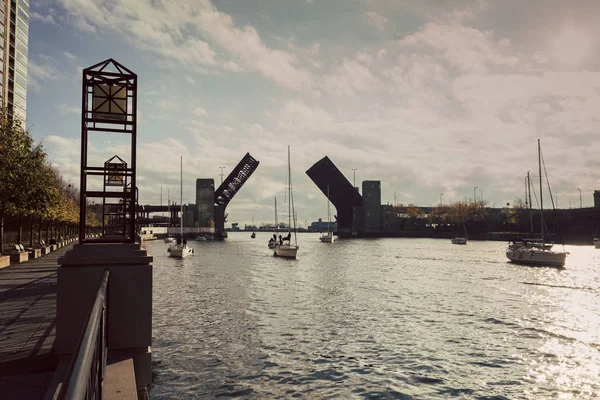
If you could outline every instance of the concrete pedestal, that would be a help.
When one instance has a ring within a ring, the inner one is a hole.
[[[56,244],[53,244],[48,247],[50,247],[50,251],[52,252],[56,251],[58,247],[57,246]]]
[[[28,250],[29,254],[29,259],[35,259],[41,257],[42,253],[41,249],[30,249]]]
[[[46,255],[50,253],[51,251],[51,250],[49,246],[45,246],[40,249],[42,255]]]
[[[146,251],[141,249],[139,244],[115,244],[88,243],[76,245],[57,261],[61,266],[58,271],[57,323],[56,330],[56,354],[61,355],[74,352],[97,292],[100,280],[106,268],[110,271],[107,294],[107,344],[109,351],[121,351],[130,354],[134,357],[139,386],[145,385],[150,380],[145,376],[150,376],[147,371],[151,371],[152,311],[152,257],[147,255]]]
[[[11,257],[7,256],[0,255],[0,268],[2,268],[6,267],[10,265],[10,258]]]
[[[29,253],[26,251],[22,252],[20,252],[8,253],[4,254],[4,256],[9,256],[10,258],[10,263],[18,264],[29,260]]]

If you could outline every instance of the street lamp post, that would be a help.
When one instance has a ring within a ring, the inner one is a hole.
[[[580,208],[582,208],[582,198],[581,189],[576,189],[579,191],[580,203]]]
[[[440,196],[440,205],[443,206],[443,193],[441,193]]]
[[[356,170],[358,170],[354,168],[352,169],[353,173],[353,185],[356,189],[355,177],[356,179]]]
[[[476,189],[477,191],[478,187],[474,187],[474,193],[473,202],[476,202],[477,200],[476,193]]]
[[[483,202],[483,193],[482,188],[479,188],[480,194],[480,201]]]

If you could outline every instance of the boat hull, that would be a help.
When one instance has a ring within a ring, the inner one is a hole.
[[[528,265],[564,267],[566,260],[566,253],[536,250],[512,250],[508,249],[506,253],[507,258],[514,263]]]
[[[274,255],[279,257],[290,258],[296,258],[299,247],[298,246],[284,245],[279,245],[274,248]]]
[[[174,239],[176,238],[168,237],[164,239],[164,243],[173,243],[177,240]]]
[[[176,245],[169,248],[169,255],[170,257],[179,258],[184,258],[188,256],[190,256],[194,254],[194,249],[189,247],[185,246]]]
[[[326,243],[333,243],[335,242],[335,238],[332,234],[331,236],[327,235],[324,235],[320,237],[320,241]]]
[[[452,244],[465,245],[467,244],[467,238],[461,237],[456,237],[451,239]]]

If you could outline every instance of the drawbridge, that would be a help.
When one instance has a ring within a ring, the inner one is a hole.
[[[218,188],[216,190],[214,194],[215,218],[215,237],[220,239],[226,236],[225,228],[226,216],[225,211],[227,206],[232,199],[258,167],[259,161],[254,158],[248,153],[247,153]]]
[[[329,186],[329,199],[336,209],[337,213],[336,217],[338,234],[349,234],[352,232],[353,216],[353,208],[357,206],[362,206],[362,197],[330,159],[326,156],[314,164],[306,173],[322,192],[327,196]]]

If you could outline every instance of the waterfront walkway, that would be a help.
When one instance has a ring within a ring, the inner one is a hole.
[[[58,258],[64,255],[74,245],[71,243],[43,257],[23,263],[0,269],[0,393],[0,397],[8,399],[17,398],[42,399],[58,365],[58,359],[54,353],[56,313],[57,280]]]

